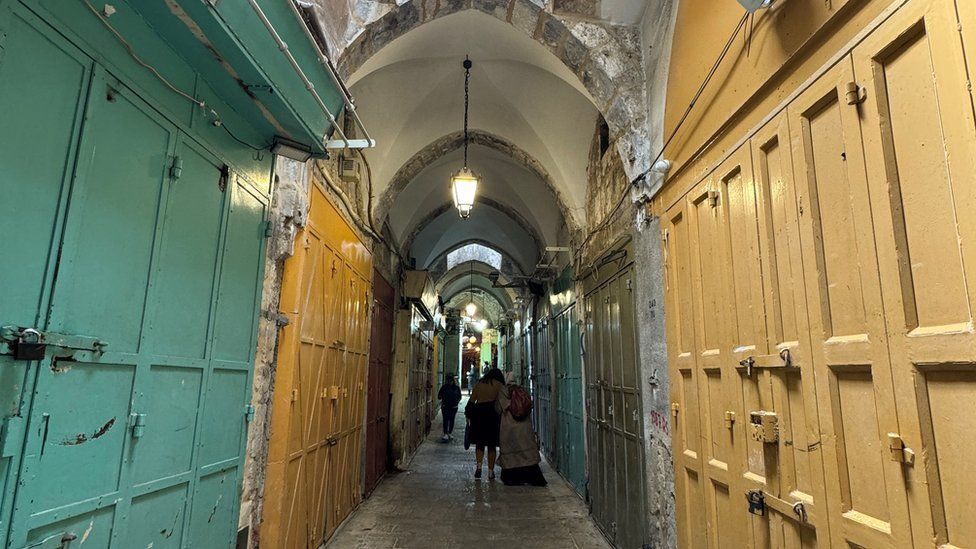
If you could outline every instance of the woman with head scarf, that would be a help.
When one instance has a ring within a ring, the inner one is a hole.
[[[486,451],[488,456],[489,479],[495,479],[494,468],[499,437],[500,416],[496,410],[495,402],[500,392],[504,387],[504,376],[499,368],[491,368],[475,385],[465,409],[465,415],[468,420],[468,435],[470,443],[476,447],[476,460],[477,464],[474,476],[479,480],[482,475],[482,465]]]
[[[514,373],[509,371],[506,375],[506,385],[499,393],[495,403],[497,412],[501,415],[498,464],[502,467],[501,479],[505,485],[521,485],[546,486],[547,482],[542,472],[539,464],[541,460],[538,441],[528,417],[516,417],[512,411],[513,392],[526,390],[515,383]]]

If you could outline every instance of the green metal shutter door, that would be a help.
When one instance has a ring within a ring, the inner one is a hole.
[[[91,336],[109,343],[105,353],[79,353],[74,360],[46,358],[38,372],[8,546],[20,547],[48,540],[44,546],[57,546],[66,533],[93,547],[232,547],[236,529],[246,429],[245,406],[249,400],[262,272],[266,199],[241,181],[225,181],[218,163],[107,74],[98,71],[92,85],[50,310],[47,330],[58,333]],[[16,59],[37,65],[35,51],[15,56],[9,42],[4,70]],[[48,252],[44,249],[25,254],[35,266],[45,262]],[[3,392],[18,391],[16,380],[3,379]],[[38,274],[16,271],[22,281],[38,280]],[[16,103],[0,92],[3,109]],[[175,177],[174,159],[179,157],[182,173]],[[226,193],[217,188],[220,181],[227,184]],[[31,167],[44,163],[28,157]],[[36,223],[55,225],[50,217]],[[29,321],[30,310],[19,314]]]
[[[90,73],[90,61],[62,42],[45,37],[33,27],[38,22],[31,16],[12,13],[8,7],[0,11],[0,34],[7,33],[0,54],[0,115],[6,131],[0,132],[0,164],[4,171],[0,180],[0,229],[8,243],[0,264],[0,326],[43,327],[44,318],[60,235],[60,226]],[[0,417],[4,418],[3,446],[0,461],[0,541],[6,539],[24,432],[22,415],[29,410],[31,392],[22,389],[33,385],[34,363],[13,361],[11,356],[0,355]]]

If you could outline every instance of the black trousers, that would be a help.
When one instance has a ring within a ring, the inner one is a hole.
[[[443,434],[448,434],[452,433],[455,425],[455,417],[457,413],[458,409],[457,407],[451,408],[446,408],[442,407],[443,429]]]

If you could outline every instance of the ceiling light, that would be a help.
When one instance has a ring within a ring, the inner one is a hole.
[[[285,157],[300,162],[305,162],[313,155],[310,147],[306,145],[280,137],[276,137],[270,152],[276,155]]]
[[[469,90],[470,70],[473,63],[466,57],[463,63],[465,71],[464,100],[464,121],[463,125],[464,137],[463,147],[464,153],[463,167],[451,177],[452,192],[454,204],[458,211],[459,215],[462,219],[468,219],[473,208],[479,182],[478,176],[468,168],[468,152],[469,134],[468,130],[469,98]]]
[[[470,316],[472,317],[476,314],[477,310],[477,305],[472,301],[467,304],[465,308],[465,312]]]

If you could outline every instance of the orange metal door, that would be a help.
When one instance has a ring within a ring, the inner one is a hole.
[[[290,322],[282,330],[273,404],[261,542],[264,547],[317,548],[359,502],[365,383],[365,360],[368,343],[370,288],[371,259],[365,245],[358,239],[318,185],[311,186],[309,223],[296,237],[295,255],[285,263],[280,309]]]

